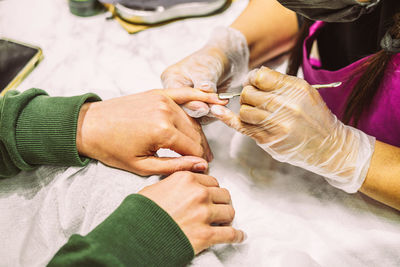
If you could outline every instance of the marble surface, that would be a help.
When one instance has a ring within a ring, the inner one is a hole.
[[[400,266],[400,217],[398,212],[373,201],[359,194],[349,195],[329,186],[322,178],[291,166],[274,161],[250,139],[234,132],[217,122],[205,127],[205,131],[216,159],[210,165],[210,174],[218,178],[221,185],[230,190],[236,210],[235,226],[246,231],[248,238],[245,243],[238,245],[217,245],[201,254],[192,262],[196,266]],[[50,95],[70,96],[87,92],[95,92],[105,99],[161,87],[160,75],[166,67],[199,48],[205,43],[212,28],[221,25],[229,25],[240,13],[248,1],[239,0],[223,13],[215,16],[195,19],[187,19],[132,35],[127,34],[114,20],[106,20],[107,14],[86,18],[80,18],[70,14],[66,0],[0,0],[0,35],[41,46],[45,58],[19,87],[21,91],[34,87],[47,90]],[[110,168],[94,161],[85,168],[63,168],[44,166],[33,172],[23,172],[16,177],[0,181],[0,266],[43,266],[73,233],[86,234],[114,210],[125,196],[159,180],[157,176],[145,178]]]

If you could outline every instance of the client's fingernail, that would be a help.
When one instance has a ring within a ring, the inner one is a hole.
[[[224,105],[225,105],[230,101],[228,100],[220,99],[218,95],[219,94],[215,94],[213,95],[212,96],[212,100],[220,103]]]
[[[193,164],[192,170],[197,172],[201,172],[206,170],[208,165],[207,164],[203,162],[204,163],[198,163],[194,165]]]
[[[221,116],[225,114],[225,111],[223,107],[218,105],[214,105],[211,107],[211,111],[214,115]]]

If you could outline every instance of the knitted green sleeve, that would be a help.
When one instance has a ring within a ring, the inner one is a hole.
[[[79,157],[76,147],[76,136],[77,122],[80,109],[83,103],[101,100],[96,94],[87,94],[79,96],[69,97],[49,97],[45,91],[38,89],[31,89],[21,93],[14,91],[10,91],[0,98],[0,150],[1,154],[0,171],[0,177],[9,177],[15,175],[22,170],[30,170],[39,165],[45,164],[54,165],[67,165],[82,166],[88,163],[88,159]]]
[[[149,199],[139,194],[135,194],[127,197],[123,202],[109,217],[86,236],[74,235],[68,241],[57,253],[49,264],[50,267],[59,266],[161,266],[165,267],[172,266],[183,266],[189,263],[194,256],[194,251],[187,237],[171,217],[155,203]]]

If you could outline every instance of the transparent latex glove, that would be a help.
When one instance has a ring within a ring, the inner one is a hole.
[[[248,74],[247,86],[242,90],[240,116],[221,106],[213,106],[211,110],[214,115],[229,126],[255,139],[260,147],[270,154],[276,160],[298,166],[325,177],[330,184],[349,193],[357,192],[363,183],[368,170],[371,158],[374,150],[375,138],[367,135],[359,130],[345,125],[337,119],[328,108],[318,92],[305,81],[299,78],[282,74],[264,67],[253,71]]]
[[[221,92],[226,91],[234,78],[241,83],[248,71],[249,51],[246,40],[242,33],[232,28],[224,27],[218,27],[213,31],[209,40],[204,47],[175,64],[170,66],[162,73],[161,77],[164,88],[169,88],[192,87],[208,92]],[[202,117],[208,114],[210,109],[208,104],[200,101],[192,101],[183,105],[183,108],[189,116],[196,118]]]

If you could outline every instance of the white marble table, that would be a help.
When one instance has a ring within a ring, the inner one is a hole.
[[[193,265],[198,266],[400,266],[400,214],[359,194],[349,195],[331,187],[321,178],[293,167],[275,162],[249,139],[238,134],[217,122],[206,127],[205,131],[216,158],[210,166],[210,174],[218,178],[221,185],[230,189],[236,211],[235,225],[248,233],[248,240],[242,245],[218,245],[203,253],[193,261]],[[115,21],[106,21],[106,14],[88,18],[80,18],[70,14],[65,0],[1,0],[0,5],[0,35],[35,44],[43,48],[45,59],[17,89],[24,90],[34,87],[45,89],[52,95],[70,96],[91,91],[105,99],[161,87],[159,76],[166,67],[202,46],[213,27],[220,25],[229,25],[245,7],[247,1],[239,0],[222,14],[211,17],[184,20],[132,35],[127,34]],[[141,178],[129,173],[113,169],[94,161],[86,168],[64,168],[45,166],[33,172],[24,172],[13,178],[0,181],[0,266],[43,266],[72,233],[85,234],[103,220],[121,201],[126,195],[136,192],[146,185],[158,181],[159,177]]]

